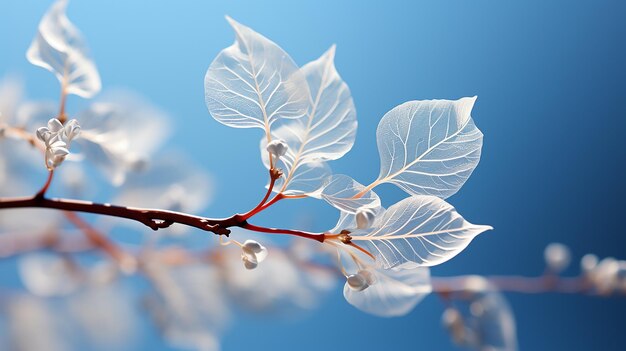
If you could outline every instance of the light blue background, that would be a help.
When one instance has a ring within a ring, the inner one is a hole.
[[[559,241],[570,245],[576,259],[587,252],[626,259],[626,237],[623,223],[626,193],[624,181],[626,110],[623,106],[626,76],[625,24],[626,4],[622,1],[415,1],[411,2],[265,1],[184,1],[108,1],[72,1],[68,14],[86,36],[106,88],[124,86],[140,92],[176,117],[176,132],[173,142],[211,171],[217,183],[216,194],[207,215],[222,216],[245,210],[258,201],[267,177],[258,157],[259,130],[234,130],[214,122],[204,106],[203,79],[208,65],[221,49],[231,44],[234,36],[223,17],[225,13],[271,38],[289,52],[299,65],[319,57],[333,42],[337,44],[336,66],[352,91],[360,121],[356,145],[347,156],[331,165],[337,173],[348,173],[364,184],[378,176],[378,158],[374,135],[379,118],[392,107],[409,100],[479,95],[472,117],[485,134],[482,162],[462,190],[450,200],[470,222],[493,225],[496,229],[479,237],[457,258],[432,270],[435,275],[469,274],[539,274],[543,268],[542,251],[547,242]],[[347,305],[338,289],[326,298],[321,308],[300,319],[286,321],[239,317],[223,339],[224,350],[261,349],[454,350],[440,324],[442,305],[435,295],[427,299],[407,317],[392,319],[371,318]],[[557,295],[529,296],[509,295],[517,320],[521,350],[623,350],[625,341],[626,300]],[[0,6],[0,75],[17,72],[25,78],[30,97],[57,99],[58,83],[48,72],[28,64],[23,56],[36,30],[37,23],[49,5],[46,1],[4,1]],[[307,201],[280,205],[261,218],[260,223],[292,226],[309,221],[316,230],[328,229],[336,221],[336,213],[323,203]],[[404,195],[389,185],[378,190],[387,206]],[[163,346],[147,331],[143,346]],[[79,98],[70,98],[70,110],[84,103]]]

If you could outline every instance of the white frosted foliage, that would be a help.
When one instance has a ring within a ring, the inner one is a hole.
[[[359,209],[374,208],[380,207],[381,203],[380,199],[377,194],[370,190],[350,177],[345,175],[332,175],[325,181],[326,183],[321,192],[321,198],[326,201],[334,207],[342,211],[355,214]]]
[[[393,108],[380,121],[377,131],[377,140],[381,163],[381,171],[376,183],[393,183],[408,193],[415,195],[433,195],[444,199],[457,192],[469,177],[479,161],[481,152],[483,135],[478,129],[470,116],[476,97],[453,100],[442,100],[410,101]]]
[[[406,263],[391,269],[381,269],[371,268],[349,276],[344,288],[344,296],[348,302],[357,308],[365,312],[382,317],[402,316],[410,312],[425,296],[431,292],[430,277],[428,268],[418,266],[412,263]]]
[[[283,140],[288,144],[289,148],[285,154],[280,160],[279,166],[285,174],[285,180],[279,190],[291,190],[295,188],[302,188],[304,184],[291,184],[302,178],[302,174],[310,171],[310,165],[340,158],[348,152],[354,143],[357,125],[356,112],[349,88],[339,75],[334,65],[335,47],[333,46],[318,59],[305,65],[301,70],[307,81],[310,93],[309,102],[306,117],[297,119],[280,121],[271,132],[273,138]],[[321,185],[313,178],[308,189]],[[269,162],[265,161],[265,165],[269,167]]]
[[[273,42],[249,28],[227,17],[235,32],[236,39],[233,45],[221,51],[211,64],[205,76],[205,100],[210,113],[219,122],[232,127],[241,128],[263,128],[269,137],[270,126],[280,119],[300,118],[305,116],[307,110],[309,92],[305,78],[288,54]]]
[[[449,204],[443,200],[433,196],[423,196],[415,195],[397,203],[389,208],[383,215],[378,216],[376,221],[370,229],[354,232],[351,239],[358,244],[365,243],[375,257],[379,265],[386,268],[394,267],[406,262],[413,262],[423,266],[433,266],[444,262],[455,256],[465,248],[475,236],[492,228],[488,226],[471,224],[467,221]]]
[[[78,95],[87,98],[91,97],[100,91],[101,87],[100,77],[93,60],[89,57],[87,48],[81,33],[69,20],[65,13],[68,0],[57,0],[43,17],[39,25],[37,33],[27,52],[27,59],[33,64],[44,68],[54,73],[59,80],[65,93]]]

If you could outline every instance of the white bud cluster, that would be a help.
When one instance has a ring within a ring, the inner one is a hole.
[[[581,259],[581,269],[592,286],[595,291],[602,295],[609,295],[615,293],[626,294],[626,261],[622,260],[617,260],[611,257],[610,257],[599,260],[596,255],[588,254]]]
[[[559,273],[566,269],[569,265],[571,260],[571,255],[570,251],[568,247],[562,244],[558,243],[551,243],[545,248],[544,253],[544,258],[547,266],[549,270],[555,273]]]
[[[358,230],[359,229],[365,229],[369,228],[373,224],[375,217],[375,213],[373,209],[369,208],[362,207],[357,210],[355,218],[356,218],[356,222]]]
[[[376,283],[376,277],[371,271],[367,270],[360,270],[358,273],[347,276],[347,283],[350,288],[356,291],[362,291],[372,285]]]
[[[277,139],[270,141],[267,145],[266,150],[272,155],[277,158],[279,158],[285,155],[288,149],[288,145],[285,141],[278,139]]]
[[[256,268],[260,262],[261,262],[267,257],[268,253],[267,249],[259,243],[253,240],[246,240],[242,246],[242,254],[241,258],[244,263],[245,268],[250,270]]]
[[[80,131],[80,127],[78,123],[75,119],[71,120],[64,125],[58,120],[58,119],[54,118],[48,121],[47,127],[42,127],[37,130],[36,134],[39,140],[45,143],[46,148],[45,157],[46,165],[49,170],[52,170],[60,165],[65,159],[69,152],[71,141],[79,135]]]

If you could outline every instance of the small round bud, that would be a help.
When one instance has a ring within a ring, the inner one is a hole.
[[[442,316],[442,322],[444,326],[448,328],[459,325],[459,324],[463,325],[463,320],[461,315],[459,311],[457,309],[453,308],[447,308],[444,312]]]
[[[347,283],[350,288],[357,291],[361,291],[367,288],[370,285],[368,285],[366,277],[359,273],[351,275],[350,274],[347,278]]]
[[[582,272],[587,273],[587,274],[593,271],[596,267],[598,263],[598,258],[596,255],[592,254],[587,254],[582,257],[582,258],[580,263]]]
[[[242,260],[244,263],[244,267],[249,270],[255,269],[258,265],[258,261],[257,261],[254,259],[249,259],[251,258],[244,254],[242,254]]]
[[[288,150],[288,146],[285,141],[278,139],[277,139],[270,141],[267,145],[266,150],[275,157],[279,158],[284,155],[287,151]]]
[[[567,268],[570,263],[571,258],[571,254],[569,248],[563,244],[557,243],[550,243],[546,248],[544,252],[544,257],[546,264],[551,271],[558,273],[562,271]]]
[[[242,246],[242,261],[244,262],[244,266],[248,269],[253,269],[257,267],[259,263],[263,261],[267,256],[268,252],[266,248],[259,243],[253,240],[246,240]]]
[[[360,229],[365,229],[369,228],[373,224],[375,217],[375,212],[370,208],[364,208],[362,207],[357,210],[356,214],[356,218],[357,228]]]
[[[377,281],[375,274],[368,270],[362,270],[358,272],[358,274],[364,277],[366,282],[368,286],[374,285]]]

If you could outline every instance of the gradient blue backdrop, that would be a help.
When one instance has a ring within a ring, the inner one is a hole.
[[[587,252],[626,259],[623,201],[626,196],[624,180],[626,114],[623,103],[626,92],[625,1],[383,1],[376,4],[363,1],[219,1],[73,1],[69,6],[69,16],[86,35],[106,88],[123,86],[139,91],[177,118],[174,142],[212,172],[217,184],[214,201],[207,214],[218,216],[244,210],[257,202],[267,177],[258,157],[258,130],[234,130],[218,124],[209,115],[204,104],[203,80],[207,67],[219,51],[233,42],[233,34],[223,17],[227,14],[278,42],[300,65],[316,58],[332,44],[337,43],[336,67],[352,90],[360,122],[357,141],[351,153],[332,165],[336,173],[348,173],[365,184],[379,174],[374,130],[383,114],[396,105],[412,99],[479,97],[472,116],[485,135],[482,162],[462,190],[450,200],[469,221],[493,225],[496,229],[479,237],[457,258],[432,270],[435,275],[468,274],[537,274],[543,269],[542,250],[547,243],[557,241],[570,245],[576,259]],[[441,305],[435,296],[428,298],[407,317],[392,319],[373,318],[354,309],[345,302],[338,287],[315,312],[291,321],[238,317],[223,339],[223,349],[346,349],[455,350],[440,325]],[[509,295],[518,323],[519,342],[522,350],[623,350],[626,343],[626,300],[556,295],[531,296]],[[0,4],[0,75],[17,72],[25,78],[30,97],[57,99],[59,85],[50,73],[27,64],[24,56],[40,18],[50,4],[46,1],[14,1]],[[332,227],[337,213],[322,203],[303,200],[303,204],[280,205],[261,219],[263,223],[294,225],[305,222],[320,230]],[[391,186],[379,188],[386,206],[400,199],[404,194]],[[148,329],[141,347],[163,346]],[[73,97],[68,101],[72,109],[85,102]]]

